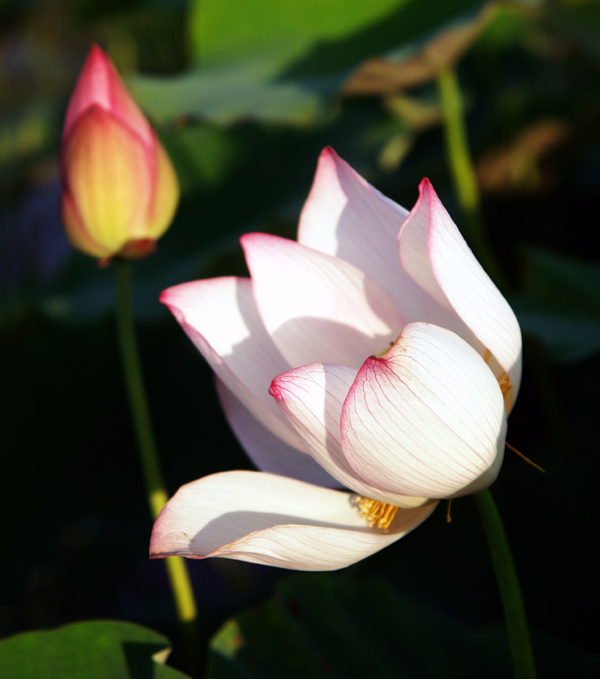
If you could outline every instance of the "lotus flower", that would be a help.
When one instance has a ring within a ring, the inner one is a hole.
[[[347,566],[394,542],[427,519],[439,500],[477,492],[493,483],[502,461],[508,414],[517,395],[521,368],[521,332],[512,310],[472,254],[426,178],[421,184],[419,199],[410,214],[371,186],[328,148],[321,154],[314,183],[300,220],[298,242],[263,234],[246,234],[241,240],[252,279],[226,277],[188,283],[165,290],[162,299],[215,371],[220,399],[232,429],[260,471],[235,471],[216,474],[183,486],[165,507],[154,526],[150,556],[224,557],[302,570],[332,570]]]
[[[141,257],[153,250],[155,242],[170,225],[179,197],[178,183],[172,164],[154,131],[127,91],[109,58],[98,46],[92,46],[67,108],[62,138],[61,161],[62,198],[61,207],[63,222],[68,236],[75,247],[94,257],[109,258],[117,255],[125,257]]]

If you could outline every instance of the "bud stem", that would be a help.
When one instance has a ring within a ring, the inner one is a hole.
[[[535,679],[536,673],[529,632],[520,585],[503,523],[495,503],[489,490],[485,490],[474,496],[474,500],[480,515],[491,555],[503,605],[516,679]]]
[[[146,488],[151,514],[155,520],[168,499],[163,479],[153,433],[134,327],[131,294],[131,268],[128,260],[116,259],[117,292],[117,327],[123,370]],[[188,663],[195,677],[199,667],[197,645],[198,641],[197,626],[197,610],[192,586],[184,559],[180,557],[170,557],[164,560],[177,614],[187,648]]]

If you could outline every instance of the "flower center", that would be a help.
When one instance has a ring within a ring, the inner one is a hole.
[[[370,528],[377,529],[383,532],[387,532],[398,510],[397,506],[374,500],[363,496],[357,495],[353,497],[352,503],[358,508],[360,516],[366,520]]]

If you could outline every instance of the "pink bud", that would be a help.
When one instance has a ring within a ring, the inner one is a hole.
[[[68,105],[63,131],[60,163],[62,184],[61,210],[66,232],[75,247],[95,257],[110,258],[117,255],[130,258],[143,257],[154,249],[155,241],[165,232],[172,220],[179,197],[177,178],[170,160],[153,129],[129,94],[108,56],[95,44],[90,51]]]

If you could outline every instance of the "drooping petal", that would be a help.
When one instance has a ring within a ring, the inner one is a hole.
[[[331,476],[305,452],[298,451],[285,443],[273,434],[260,423],[231,391],[217,377],[216,386],[220,402],[230,426],[237,439],[257,468],[262,471],[289,477],[324,487],[339,488],[341,484]]]
[[[368,358],[360,370],[343,406],[341,426],[343,451],[356,472],[369,483],[398,493],[435,498],[445,498],[474,493],[489,486],[495,478],[502,462],[507,424],[503,398],[498,382],[476,351],[452,332],[429,324],[416,323],[406,326],[398,340],[383,358]]]
[[[67,138],[78,118],[90,108],[96,105],[109,112],[139,137],[140,141],[148,146],[152,144],[153,132],[148,122],[125,87],[120,77],[106,53],[97,46],[93,45],[87,57],[69,102],[65,117],[63,132],[63,141]]]
[[[320,156],[313,184],[301,215],[298,233],[298,243],[344,260],[365,273],[387,294],[401,312],[406,322],[419,321],[431,322],[455,330],[456,315],[440,304],[417,284],[400,265],[397,248],[398,233],[409,212],[385,196],[372,186],[330,148],[326,148]]]
[[[77,120],[63,148],[62,161],[65,185],[85,228],[94,240],[114,254],[130,239],[141,236],[150,199],[151,184],[146,151],[138,137],[98,106],[94,106]]]
[[[295,480],[259,472],[235,471],[209,476],[182,487],[164,508],[155,524],[151,539],[150,554],[154,558],[175,555],[197,558],[222,557],[298,570],[334,570],[348,566],[376,552],[399,539],[426,519],[433,512],[434,505],[398,510],[387,534],[369,528],[354,505],[350,494],[318,487]]]
[[[162,292],[161,301],[167,305],[186,333],[210,365],[216,374],[233,393],[263,425],[289,445],[300,450],[304,449],[297,436],[285,421],[273,400],[267,393],[272,378],[290,367],[283,358],[266,332],[255,306],[250,279],[225,277],[197,281],[172,287]]]
[[[516,399],[521,379],[522,345],[520,328],[511,308],[474,256],[454,223],[439,199],[429,181],[425,179],[420,186],[420,197],[403,226],[399,235],[399,248],[402,265],[420,286],[441,304],[453,310],[470,330],[476,339],[472,344],[487,361],[501,383],[505,395],[506,409],[509,414]]]
[[[359,367],[366,356],[385,350],[398,334],[403,324],[403,317],[381,289],[358,269],[343,261],[282,238],[258,233],[245,235],[241,240],[251,274],[256,303],[268,332],[291,367],[321,361]]]
[[[369,484],[354,470],[346,459],[342,450],[340,424],[343,404],[354,381],[358,370],[338,365],[315,364],[294,369],[276,377],[271,384],[270,393],[276,400],[280,408],[299,435],[315,460],[343,485],[361,495],[379,501],[401,507],[412,507],[422,505],[428,502],[428,498],[408,497]]]

